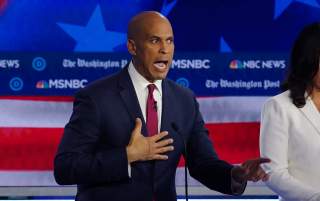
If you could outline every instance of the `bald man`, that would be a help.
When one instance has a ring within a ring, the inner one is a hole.
[[[100,200],[117,201],[171,201],[176,200],[175,180],[175,173],[181,155],[187,155],[187,162],[191,176],[198,180],[209,188],[227,194],[242,194],[246,186],[247,180],[257,181],[261,179],[265,180],[269,177],[260,169],[260,163],[268,162],[268,159],[260,159],[248,160],[240,166],[234,166],[218,158],[208,137],[208,132],[204,125],[195,96],[190,90],[179,86],[166,78],[173,58],[174,48],[174,39],[171,25],[167,18],[156,12],[149,11],[138,14],[129,21],[127,47],[129,52],[132,56],[132,60],[125,68],[115,75],[96,81],[80,91],[75,95],[74,110],[69,122],[66,126],[54,163],[54,172],[56,180],[59,184],[78,184],[77,201],[96,201]],[[186,154],[184,147],[186,142]]]

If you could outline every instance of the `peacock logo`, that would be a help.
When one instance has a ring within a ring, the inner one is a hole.
[[[41,80],[36,83],[36,88],[39,89],[45,89],[49,88],[49,85],[47,81]]]
[[[244,67],[243,63],[239,60],[235,60],[237,59],[233,60],[232,60],[229,65],[230,69],[240,69],[244,68]]]

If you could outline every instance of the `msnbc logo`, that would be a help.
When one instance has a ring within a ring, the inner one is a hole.
[[[232,60],[229,65],[230,69],[240,69],[244,68],[243,63],[241,61],[234,59],[236,60]]]
[[[75,89],[84,88],[85,86],[88,82],[88,80],[84,79],[81,80],[77,79],[49,79],[48,81],[42,80],[38,81],[36,84],[36,88],[41,89],[52,89],[50,88],[57,89]]]
[[[41,80],[36,83],[36,88],[41,89],[45,89],[49,88],[49,85],[47,81]]]

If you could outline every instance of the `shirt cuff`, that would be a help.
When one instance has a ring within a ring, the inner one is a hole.
[[[132,165],[128,164],[128,175],[130,179],[131,177],[131,166]]]

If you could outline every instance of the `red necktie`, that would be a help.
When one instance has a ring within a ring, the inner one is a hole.
[[[154,84],[149,84],[148,87],[148,91],[149,91],[147,100],[146,115],[146,121],[148,133],[149,137],[158,133],[158,122],[157,107],[157,103],[154,98],[153,95],[153,93],[156,87]]]

